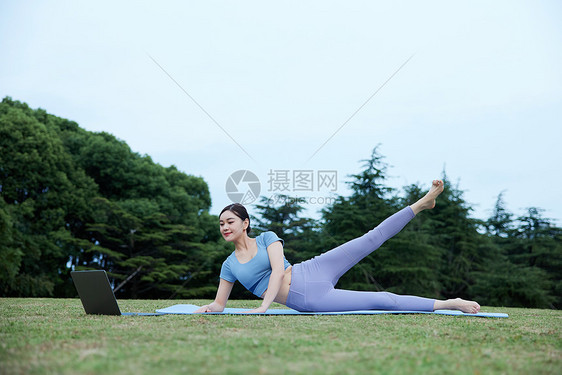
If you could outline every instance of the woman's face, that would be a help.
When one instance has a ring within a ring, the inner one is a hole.
[[[231,211],[227,210],[220,215],[219,220],[219,224],[221,233],[223,237],[226,241],[233,241],[241,237],[245,233],[245,229],[249,222],[247,219],[243,221]]]

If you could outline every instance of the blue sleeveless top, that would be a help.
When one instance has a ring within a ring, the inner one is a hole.
[[[245,263],[240,263],[236,257],[234,252],[223,262],[220,275],[220,278],[230,282],[240,281],[240,283],[256,296],[261,297],[267,289],[272,270],[267,250],[268,245],[280,240],[283,246],[285,242],[277,236],[274,232],[269,231],[261,234],[255,238],[258,249],[257,254],[249,261]],[[284,268],[286,269],[291,265],[284,256]]]

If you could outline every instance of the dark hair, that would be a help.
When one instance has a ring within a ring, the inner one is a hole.
[[[246,209],[242,204],[238,203],[234,203],[232,204],[227,206],[220,212],[219,216],[226,211],[230,211],[232,212],[243,221],[247,218],[250,223],[250,220],[249,215]],[[246,234],[249,234],[251,230],[250,224],[249,223],[246,229]]]

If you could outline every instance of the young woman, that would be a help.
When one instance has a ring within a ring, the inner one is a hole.
[[[235,250],[223,263],[220,276],[220,282],[214,302],[197,309],[195,313],[220,312],[224,310],[235,281],[239,281],[250,291],[263,299],[261,306],[247,313],[264,313],[274,301],[299,311],[314,312],[366,310],[387,310],[432,311],[440,309],[449,309],[460,310],[466,313],[476,313],[481,309],[478,303],[461,299],[438,300],[414,296],[406,296],[385,292],[376,292],[354,291],[335,289],[335,285],[343,274],[397,233],[416,215],[426,209],[432,209],[435,205],[435,200],[445,187],[441,180],[434,180],[428,193],[417,202],[394,214],[366,234],[302,263],[291,266],[283,255],[283,241],[274,232],[265,232],[253,239],[248,236],[251,230],[249,216],[244,206],[236,203],[224,208],[219,217],[220,229],[225,240],[235,243]]]

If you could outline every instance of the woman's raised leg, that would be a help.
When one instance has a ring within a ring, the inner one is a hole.
[[[349,241],[333,249],[314,258],[314,265],[308,264],[311,272],[319,275],[314,281],[329,281],[334,287],[340,277],[352,267],[365,257],[381,246],[384,242],[400,232],[409,221],[414,218],[416,214],[426,209],[432,209],[435,205],[435,200],[444,188],[443,181],[439,180],[434,180],[428,193],[416,203],[403,209],[389,217],[372,230],[362,236]]]
[[[406,207],[388,218],[376,227],[362,236],[349,241],[312,259],[301,264],[307,271],[308,281],[321,282],[319,281],[329,282],[333,287],[343,274],[365,257],[377,249],[387,240],[398,233],[415,215],[410,207]]]
[[[424,210],[434,208],[437,196],[443,191],[444,187],[442,180],[434,180],[428,193],[416,203],[399,211],[363,236],[359,237],[305,262],[299,264],[294,267],[294,280],[288,300],[288,306],[305,311],[342,311],[375,309],[388,310],[431,311],[441,309],[451,309],[460,310],[466,313],[477,313],[481,307],[476,302],[463,300],[459,298],[444,301],[414,296],[404,296],[386,292],[365,292],[334,289],[335,285],[341,276],[354,265],[379,247],[388,239],[396,234],[416,215]]]

